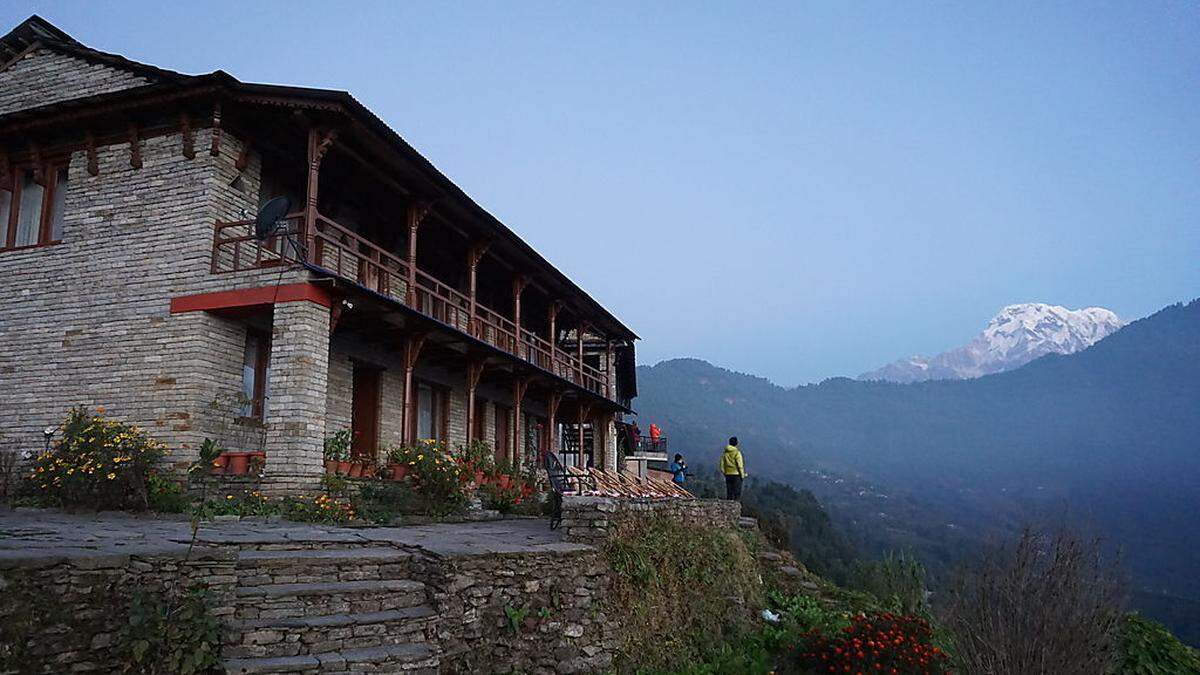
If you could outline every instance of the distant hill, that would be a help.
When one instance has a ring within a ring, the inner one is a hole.
[[[901,383],[943,379],[965,379],[1012,370],[1046,354],[1072,354],[1088,347],[1119,329],[1123,325],[1116,314],[1106,309],[1094,307],[1077,310],[1041,303],[1025,303],[1006,306],[990,321],[983,331],[966,345],[932,357],[916,356],[905,358],[859,376],[863,380],[882,380]]]
[[[742,437],[749,473],[776,477],[806,488],[821,471],[840,472],[916,499],[944,522],[923,522],[924,527],[974,530],[1010,527],[1029,518],[1067,518],[1093,528],[1124,547],[1126,559],[1143,591],[1200,600],[1200,527],[1195,519],[1200,503],[1200,300],[1173,306],[1128,325],[1089,348],[1070,355],[1048,355],[1010,372],[973,379],[900,384],[836,379],[792,389],[781,388],[764,379],[728,371],[694,359],[673,360],[640,369],[637,408],[643,420],[657,421],[672,439],[672,447],[690,454],[693,462],[714,456],[730,434]],[[1187,638],[1200,641],[1200,616]]]

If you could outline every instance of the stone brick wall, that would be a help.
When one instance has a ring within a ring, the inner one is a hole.
[[[563,502],[563,516],[562,527],[566,541],[588,544],[598,546],[607,541],[611,534],[621,527],[641,518],[661,516],[694,526],[736,528],[741,512],[741,503],[736,501],[697,499],[622,499],[594,496],[565,496]]]
[[[214,616],[224,619],[232,613],[236,579],[232,552],[197,548],[188,560],[176,555],[148,556],[105,555],[60,559],[3,560],[0,564],[0,593],[6,593],[5,604],[28,601],[37,603],[36,609],[57,619],[47,630],[28,636],[31,649],[23,672],[63,673],[68,672],[114,673],[120,670],[111,648],[121,627],[119,611],[112,601],[125,602],[136,589],[177,594],[195,585],[206,584],[215,607]]]
[[[182,139],[177,133],[142,139],[142,169],[130,167],[128,143],[98,147],[99,175],[89,175],[83,152],[74,153],[69,164],[62,244],[0,253],[0,367],[0,450],[36,450],[42,447],[42,429],[58,425],[70,405],[104,406],[110,415],[137,424],[174,449],[176,461],[187,462],[204,436],[218,436],[226,446],[246,449],[261,442],[261,428],[230,424],[230,415],[211,404],[240,392],[245,325],[201,312],[171,315],[168,308],[172,296],[301,280],[303,273],[268,271],[213,276],[210,269],[213,224],[218,217],[239,217],[242,209],[253,213],[257,199],[257,159],[243,175],[248,189],[239,192],[230,186],[241,144],[232,134],[224,133],[218,158],[199,151],[191,161],[181,155]],[[196,148],[208,148],[210,131],[196,130]]]
[[[438,641],[443,652],[442,671],[463,673],[498,672],[580,673],[605,672],[613,661],[619,630],[597,606],[608,590],[609,570],[599,553],[593,550],[566,550],[552,553],[495,555],[445,559],[425,568],[423,581],[433,589],[433,598],[439,612]],[[523,612],[525,619],[514,633],[504,608]]]
[[[41,47],[29,53],[0,72],[0,114],[46,105],[74,98],[79,98],[150,84],[149,80],[126,71],[90,62]]]

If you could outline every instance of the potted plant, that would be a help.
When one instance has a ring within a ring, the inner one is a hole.
[[[227,452],[223,454],[227,458],[226,475],[246,475],[249,469],[249,457],[250,453],[244,452]]]
[[[364,466],[361,462],[349,462],[348,473],[349,477],[356,478],[362,477]]]
[[[265,452],[260,451],[247,453],[248,457],[248,473],[256,476],[260,476],[264,473],[266,459]]]
[[[402,481],[408,474],[415,455],[410,448],[399,446],[390,448],[387,453],[388,463],[392,479],[396,481]]]
[[[350,471],[349,452],[351,440],[351,434],[349,429],[343,428],[324,440],[324,454],[326,471],[341,475],[348,475]]]
[[[224,454],[220,454],[211,461],[210,471],[211,475],[215,475],[217,476],[225,474],[228,460],[228,457]]]

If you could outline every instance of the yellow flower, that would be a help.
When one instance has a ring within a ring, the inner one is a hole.
[[[116,474],[111,472],[107,474],[107,479],[109,480],[113,480],[116,478]]]
[[[227,495],[227,500],[232,500],[234,499],[233,495]]]

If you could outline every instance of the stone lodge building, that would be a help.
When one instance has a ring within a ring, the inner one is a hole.
[[[109,415],[138,424],[174,449],[172,461],[185,465],[206,436],[230,450],[265,450],[265,486],[273,491],[313,490],[321,479],[323,438],[341,429],[351,429],[354,455],[380,458],[385,446],[436,437],[453,446],[480,438],[518,465],[553,450],[568,464],[616,468],[615,423],[636,394],[632,331],[475,202],[347,92],[242,82],[222,71],[188,76],[89,48],[35,15],[0,39],[0,312],[0,449],[38,450],[71,405],[103,406]],[[254,218],[262,206],[278,196],[290,202],[279,227],[256,239]]]

